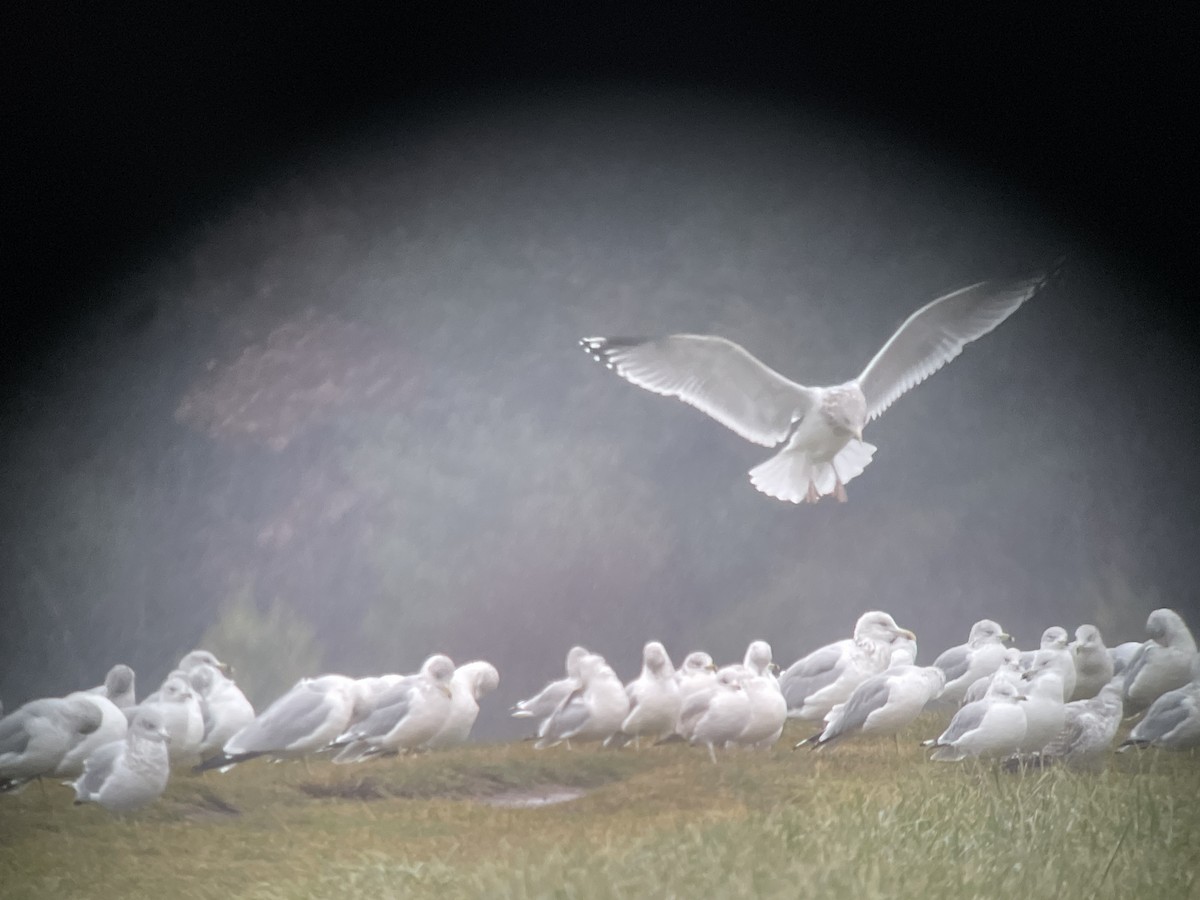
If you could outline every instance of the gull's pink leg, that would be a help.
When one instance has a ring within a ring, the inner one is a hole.
[[[820,496],[815,486],[815,483],[810,479],[807,493],[805,498],[805,502],[810,503],[816,503],[820,501]]]
[[[835,475],[836,483],[834,495],[838,502],[846,502],[847,498],[843,483],[841,482],[840,478]]]

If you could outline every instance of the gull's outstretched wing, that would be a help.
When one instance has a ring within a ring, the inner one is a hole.
[[[960,353],[965,345],[993,330],[1046,283],[1049,276],[1041,274],[1025,280],[1006,283],[982,282],[963,288],[931,301],[911,315],[868,364],[857,380],[867,402],[868,420],[874,420],[905,392],[927,378]]]
[[[586,337],[579,343],[594,358],[630,382],[656,393],[676,397],[704,412],[744,438],[771,448],[786,438],[794,422],[802,418],[814,405],[816,391],[788,380],[755,358],[738,344],[717,336],[683,334],[654,339]]]

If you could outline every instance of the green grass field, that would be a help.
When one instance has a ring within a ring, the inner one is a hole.
[[[808,730],[791,730],[770,754],[734,753],[712,766],[704,751],[677,745],[615,751],[556,748],[538,753],[527,744],[477,745],[442,754],[377,761],[355,767],[250,762],[229,773],[174,777],[162,801],[124,822],[95,807],[73,808],[70,789],[52,783],[0,798],[0,898],[139,898],[640,897],[1055,898],[1200,898],[1200,755],[1151,752],[1115,756],[1106,773],[1088,776],[1053,770],[1016,776],[982,766],[929,763],[916,743],[938,727],[927,720],[902,737],[900,751],[891,740],[845,744],[831,752],[791,751],[791,744]],[[577,799],[551,805],[513,806],[551,791],[583,793]]]

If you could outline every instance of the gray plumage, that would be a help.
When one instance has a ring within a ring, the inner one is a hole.
[[[1040,639],[1039,650],[1054,649],[1066,649],[1068,645],[1068,635],[1066,630],[1060,626],[1051,626],[1044,631]],[[1021,652],[1020,666],[1023,671],[1031,668],[1038,650]]]
[[[1114,675],[1123,675],[1136,654],[1141,649],[1142,643],[1135,641],[1127,641],[1107,650],[1114,667]]]
[[[80,695],[72,695],[66,698],[46,698],[28,702],[0,720],[0,792],[17,789],[30,780],[54,773],[70,750],[100,728],[104,717],[98,706]]]
[[[67,783],[75,789],[75,804],[94,802],[113,812],[129,812],[146,806],[161,796],[168,782],[170,768],[167,745],[169,738],[159,711],[152,707],[139,711],[134,717],[123,740],[107,743],[96,750],[85,760],[83,773],[76,781]]]
[[[890,614],[880,611],[868,611],[860,616],[856,622],[852,638],[841,640],[817,649],[791,665],[779,676],[779,687],[787,704],[789,717],[813,721],[822,721],[833,707],[846,701],[856,687],[868,678],[886,669],[890,663],[896,641],[915,642],[915,634],[899,626]]]
[[[971,685],[979,678],[993,674],[1003,663],[1006,653],[1004,642],[1011,638],[994,620],[984,619],[974,623],[970,630],[967,643],[948,648],[935,659],[933,665],[941,669],[945,675],[946,685],[941,695],[930,703],[936,708],[946,708],[958,705]]]
[[[1163,608],[1155,610],[1148,617],[1146,631],[1149,638],[1136,653],[1124,673],[1123,699],[1126,716],[1135,716],[1147,708],[1162,694],[1183,686],[1191,680],[1192,668],[1197,652],[1195,641],[1183,620],[1175,611]]]
[[[207,663],[201,663],[189,670],[189,681],[197,697],[202,712],[203,730],[198,752],[203,759],[220,751],[231,737],[255,719],[255,712],[252,705],[238,686],[217,668]]]
[[[370,714],[338,736],[331,746],[342,748],[332,761],[341,764],[356,762],[377,754],[415,750],[434,737],[450,716],[452,696],[451,683],[455,670],[453,662],[444,654],[435,654],[424,661],[419,673],[405,678],[383,692]]]
[[[530,698],[520,701],[511,708],[510,712],[513,718],[531,718],[544,719],[553,713],[562,703],[579,685],[579,668],[582,661],[590,652],[582,646],[574,646],[567,653],[565,665],[566,677],[549,683],[537,694]]]
[[[1121,684],[1115,681],[1104,686],[1096,696],[1066,704],[1063,728],[1058,735],[1046,745],[1041,753],[1045,759],[1058,761],[1076,771],[1094,771],[1102,769],[1122,719]]]
[[[1143,718],[1132,731],[1120,749],[1131,747],[1154,746],[1172,750],[1182,750],[1200,747],[1200,659],[1193,663],[1193,676],[1191,681],[1183,687],[1165,693],[1153,702]]]
[[[1025,735],[1026,726],[1024,713],[1019,702],[1022,698],[1015,686],[1006,681],[994,681],[985,698],[959,708],[946,730],[931,744],[936,748],[930,758],[939,761],[958,761],[966,758],[1004,756],[1015,752]]]
[[[346,728],[354,711],[358,690],[353,679],[340,675],[327,675],[312,679],[303,679],[227,741],[222,751],[196,767],[197,772],[216,767],[225,770],[238,763],[261,756],[277,758],[297,758],[323,749]]]
[[[103,684],[91,689],[90,692],[104,695],[118,708],[124,710],[136,705],[135,673],[129,666],[122,664],[117,664],[110,669]]]

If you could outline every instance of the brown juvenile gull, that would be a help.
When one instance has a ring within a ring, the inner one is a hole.
[[[876,447],[862,440],[863,429],[903,394],[957,356],[965,345],[993,330],[1048,281],[1047,273],[1014,282],[979,282],[933,300],[909,316],[857,378],[835,386],[807,387],[783,377],[737,344],[716,335],[678,334],[660,338],[588,337],[579,342],[587,353],[628,381],[653,392],[678,398],[702,411],[749,441],[780,450],[771,458],[749,471],[753,486],[770,496],[790,502],[814,502],[831,493],[840,501],[846,500],[844,486],[868,466]]]

